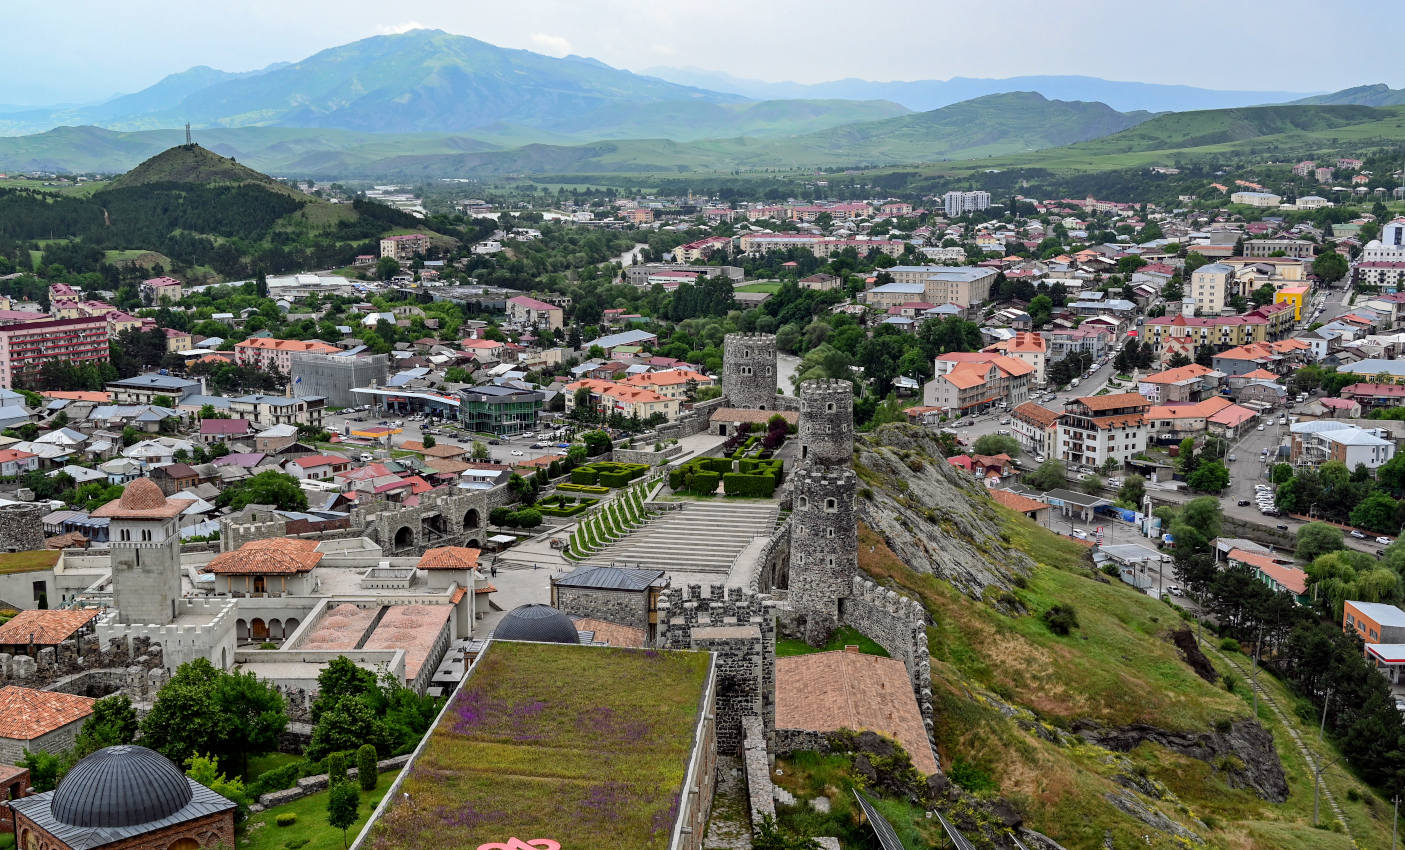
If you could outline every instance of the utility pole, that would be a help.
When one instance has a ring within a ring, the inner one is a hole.
[[[1338,756],[1325,764],[1318,767],[1314,768],[1314,791],[1313,814],[1313,824],[1314,828],[1318,826],[1319,819],[1320,782],[1323,772],[1337,762],[1343,756]]]
[[[1325,732],[1325,722],[1332,693],[1333,692],[1329,689],[1326,694],[1321,721],[1319,729],[1319,742],[1323,741]]]
[[[1398,822],[1398,814],[1400,799],[1398,792],[1392,799],[1394,806],[1392,833],[1392,850],[1396,850],[1397,846]]]

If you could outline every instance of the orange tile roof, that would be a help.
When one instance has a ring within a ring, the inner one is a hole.
[[[775,663],[775,728],[832,731],[842,729],[875,731],[895,738],[907,751],[915,768],[927,775],[934,775],[938,770],[906,669],[901,661],[848,651],[832,651],[799,656],[776,658]]]
[[[11,685],[0,688],[0,738],[29,741],[91,715],[95,699],[53,691],[44,691]]]
[[[1164,419],[1184,419],[1207,418],[1229,407],[1233,406],[1233,402],[1226,398],[1219,396],[1213,396],[1200,402],[1192,403],[1176,403],[1152,406],[1144,415],[1149,420]]]
[[[1306,594],[1306,572],[1298,568],[1279,563],[1270,556],[1239,549],[1233,549],[1227,554],[1230,560],[1241,562],[1258,570],[1271,578],[1280,585],[1291,592],[1300,595]]]
[[[237,550],[223,553],[215,557],[202,571],[217,574],[241,574],[286,575],[307,572],[314,568],[322,558],[322,553],[316,551],[317,541],[285,538],[271,538],[247,542]]]
[[[1034,402],[1026,402],[1016,406],[1012,412],[1016,417],[1035,425],[1045,428],[1053,426],[1061,413],[1044,407]]]
[[[1047,351],[1047,341],[1039,334],[1021,331],[1016,333],[1014,337],[988,346],[982,350],[988,352],[996,351],[1011,352],[1025,352],[1034,353]]]
[[[1139,380],[1143,382],[1158,384],[1170,384],[1201,377],[1214,371],[1213,369],[1197,364],[1192,363],[1187,365],[1148,375]]]
[[[1277,380],[1279,375],[1261,368],[1256,369],[1238,377],[1264,380]]]
[[[421,557],[417,565],[419,569],[451,569],[460,570],[477,568],[480,555],[480,550],[476,548],[462,547],[435,547],[427,550]]]
[[[1008,508],[1021,513],[1048,509],[1051,505],[1008,490],[994,489],[989,492],[995,501]]]
[[[959,389],[968,389],[979,386],[987,382],[987,377],[988,372],[984,364],[960,363],[942,377]]]
[[[169,498],[164,495],[158,486],[148,478],[138,478],[126,485],[120,498],[104,504],[90,515],[95,518],[142,519],[160,519],[174,517],[190,506],[192,500],[187,498]]]
[[[299,352],[330,353],[338,353],[342,350],[337,346],[314,340],[307,341],[271,338],[252,338],[235,344],[235,349],[248,349]]]
[[[454,605],[458,605],[467,594],[467,589],[462,587],[458,587],[450,599],[450,604]]]
[[[69,638],[101,613],[99,609],[78,609],[26,610],[20,612],[7,622],[0,626],[0,645],[56,645]]]
[[[1096,396],[1080,397],[1076,400],[1093,412],[1127,407],[1142,406],[1150,406],[1151,402],[1145,397],[1135,392],[1127,392]]]
[[[97,391],[44,391],[39,394],[45,398],[61,400],[86,401],[103,403],[109,401],[111,397],[109,393]]]
[[[1254,410],[1235,404],[1231,404],[1209,417],[1207,421],[1231,427],[1236,427],[1252,419],[1258,415]]]
[[[712,379],[705,375],[691,370],[675,369],[665,371],[642,373],[623,379],[620,383],[636,386],[673,386],[685,384],[690,381],[694,381],[701,385],[714,383]]]
[[[578,632],[589,631],[594,632],[594,640],[598,643],[606,643],[612,646],[641,648],[645,646],[645,632],[641,629],[592,618],[581,618],[573,620]]]

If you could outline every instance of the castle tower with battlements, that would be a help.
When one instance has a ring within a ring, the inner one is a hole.
[[[775,334],[758,334],[734,333],[726,335],[724,343],[723,390],[731,407],[744,409],[767,410],[778,410],[777,393],[777,344]]]
[[[852,383],[846,380],[825,379],[805,381],[800,386],[800,414],[798,429],[801,462],[824,466],[846,466],[852,462],[854,434],[854,396]]]

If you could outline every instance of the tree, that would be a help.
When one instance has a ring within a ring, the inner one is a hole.
[[[1381,533],[1394,532],[1400,527],[1395,518],[1398,506],[1397,501],[1384,493],[1375,492],[1365,497],[1350,512],[1349,518],[1351,525]]]
[[[75,740],[74,749],[75,757],[79,759],[106,747],[133,743],[140,725],[130,698],[121,694],[115,694],[96,701],[92,707],[92,713],[84,723],[82,730]]]
[[[1044,491],[1066,486],[1067,482],[1066,465],[1060,460],[1050,458],[1025,477],[1025,483],[1033,488]]]
[[[1193,362],[1190,357],[1182,352],[1176,352],[1168,359],[1167,364],[1168,369],[1174,369],[1189,365]]]
[[[588,457],[596,457],[612,449],[613,443],[608,433],[600,430],[593,430],[585,433],[582,437]]]
[[[1199,346],[1196,350],[1194,361],[1197,364],[1208,368],[1212,366],[1215,353],[1214,348],[1208,344]]]
[[[35,792],[52,791],[75,762],[71,754],[55,754],[44,751],[30,751],[26,749],[23,756],[18,762],[18,766],[26,768],[30,771],[30,786]]]
[[[431,435],[425,435],[422,439],[422,446],[427,449],[435,447],[437,442],[435,437]]]
[[[1178,446],[1177,464],[1182,474],[1188,476],[1196,470],[1199,460],[1195,452],[1195,441],[1193,437],[1185,437]]]
[[[1229,472],[1222,462],[1216,460],[1212,460],[1199,464],[1195,471],[1187,477],[1187,483],[1190,489],[1201,492],[1221,492],[1229,483]]]
[[[328,809],[328,823],[331,827],[342,831],[344,849],[346,846],[346,830],[356,822],[358,815],[360,795],[357,787],[349,782],[341,782],[330,787],[327,805]]]
[[[1295,555],[1298,559],[1310,562],[1316,560],[1319,556],[1345,548],[1343,533],[1338,527],[1323,522],[1312,522],[1298,528]]]
[[[348,781],[347,763],[344,755],[339,752],[333,752],[326,757],[326,762],[329,784],[335,784]]]
[[[1018,441],[1012,436],[1000,434],[986,434],[976,439],[972,445],[972,450],[974,454],[990,456],[1001,454],[1005,454],[1012,458],[1018,456],[1020,449]]]
[[[1214,497],[1206,496],[1192,499],[1183,506],[1180,512],[1180,518],[1183,523],[1193,526],[1200,530],[1207,540],[1220,536],[1223,519],[1222,508],[1219,500]]]
[[[373,692],[377,686],[375,674],[359,666],[344,656],[339,656],[327,664],[319,673],[317,678],[318,688],[311,710],[311,718],[314,725],[318,722],[322,713],[345,697],[362,697]]]
[[[230,778],[220,771],[217,761],[209,756],[195,755],[185,761],[187,776],[228,799],[236,804],[235,823],[242,823],[247,816],[250,800],[243,781],[237,777]]]
[[[389,738],[385,724],[372,707],[363,698],[343,698],[324,711],[315,725],[306,753],[309,759],[318,760],[333,752],[354,750],[367,743],[375,747],[378,753],[389,755]]]
[[[229,486],[220,493],[215,503],[220,507],[227,507],[234,511],[239,511],[249,504],[272,505],[281,510],[299,511],[307,509],[307,495],[294,476],[274,470],[265,470]]]
[[[398,261],[391,257],[387,257],[383,256],[378,260],[376,269],[378,278],[382,281],[389,280],[392,276],[400,271],[401,267]]]
[[[160,690],[151,710],[141,722],[143,744],[158,751],[176,763],[184,763],[193,755],[212,754],[223,763],[247,766],[248,757],[273,750],[286,723],[283,698],[274,685],[258,681],[253,674],[229,674],[215,669],[208,660],[201,658],[182,665]]]
[[[223,729],[220,747],[213,750],[224,759],[233,759],[239,768],[238,775],[244,775],[247,771],[249,757],[276,750],[280,736],[287,724],[287,716],[283,696],[275,685],[258,679],[253,673],[221,673],[214,689],[214,706],[219,715]]]
[[[357,751],[357,758],[358,780],[360,787],[363,791],[370,791],[375,789],[378,781],[377,753],[373,745],[363,744]]]
[[[1276,485],[1281,485],[1289,481],[1294,477],[1292,465],[1285,463],[1277,463],[1272,468],[1270,475],[1271,482]]]
[[[1126,477],[1118,493],[1118,501],[1130,504],[1139,508],[1145,496],[1145,479],[1142,475],[1132,474]]]
[[[1104,488],[1105,484],[1104,480],[1099,475],[1092,474],[1081,477],[1077,485],[1080,491],[1089,494],[1093,494],[1100,491]]]
[[[1348,264],[1346,258],[1334,251],[1328,251],[1317,256],[1312,263],[1313,273],[1325,282],[1330,284],[1342,279],[1348,271]]]
[[[1048,295],[1040,294],[1031,299],[1027,310],[1035,327],[1041,327],[1049,320],[1054,304]]]

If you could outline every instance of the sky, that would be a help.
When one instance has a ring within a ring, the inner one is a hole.
[[[818,82],[846,77],[887,80],[1063,74],[1241,90],[1327,91],[1368,83],[1405,84],[1395,45],[1395,27],[1371,25],[1385,7],[1377,1],[1280,0],[1269,7],[1240,0],[1189,0],[1164,4],[1099,1],[1009,0],[986,4],[932,0],[532,0],[516,3],[499,0],[181,0],[4,0],[5,41],[0,56],[0,104],[41,105],[95,101],[147,87],[165,75],[200,64],[236,72],[303,58],[319,50],[378,34],[433,28],[551,55],[579,54],[634,71],[660,66],[695,67],[770,81]]]

